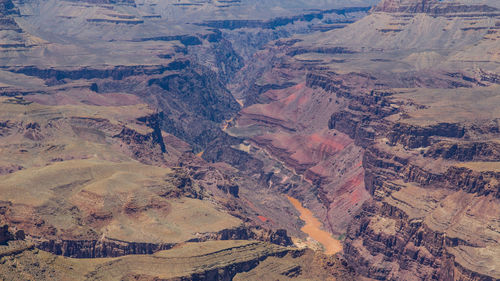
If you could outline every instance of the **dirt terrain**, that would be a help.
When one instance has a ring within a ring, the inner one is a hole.
[[[271,1],[127,1],[0,0],[0,229],[0,280],[496,280],[500,278],[500,60],[500,4],[493,0]]]

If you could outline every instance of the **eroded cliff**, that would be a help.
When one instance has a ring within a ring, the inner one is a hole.
[[[252,18],[237,9],[251,5],[248,1],[119,2],[113,1],[0,2],[2,47],[0,77],[0,221],[17,232],[0,229],[2,279],[62,279],[77,275],[94,280],[262,280],[266,278],[289,280],[351,280],[359,277],[386,280],[493,280],[499,277],[499,147],[498,5],[492,2],[386,0],[370,10],[371,1],[357,1],[348,7],[325,7],[323,1],[310,1],[306,8],[276,2],[280,7],[272,17],[266,3],[255,3]],[[316,242],[305,230],[301,215],[291,202],[310,213],[320,234],[329,237]],[[322,255],[323,241],[343,242],[343,252],[334,257]]]

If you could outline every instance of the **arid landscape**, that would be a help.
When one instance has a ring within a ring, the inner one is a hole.
[[[496,0],[163,0],[0,0],[0,280],[139,280],[143,281],[218,280],[409,280],[481,281],[500,280],[500,2]]]

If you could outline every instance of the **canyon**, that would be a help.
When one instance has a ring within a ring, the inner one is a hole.
[[[183,1],[129,0],[124,1],[0,0],[0,229],[0,280],[479,280],[500,280],[500,5],[496,0],[268,1]]]

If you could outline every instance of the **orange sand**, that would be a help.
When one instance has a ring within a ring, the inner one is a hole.
[[[289,196],[287,197],[294,207],[298,210],[300,214],[300,218],[305,222],[305,226],[300,229],[307,234],[313,239],[322,244],[325,250],[325,254],[330,255],[336,254],[342,250],[342,245],[340,241],[332,237],[331,234],[321,229],[322,223],[315,217],[311,211],[306,208],[304,208],[298,200]]]
[[[262,222],[267,222],[269,219],[263,216],[259,216],[261,215],[257,216]]]

